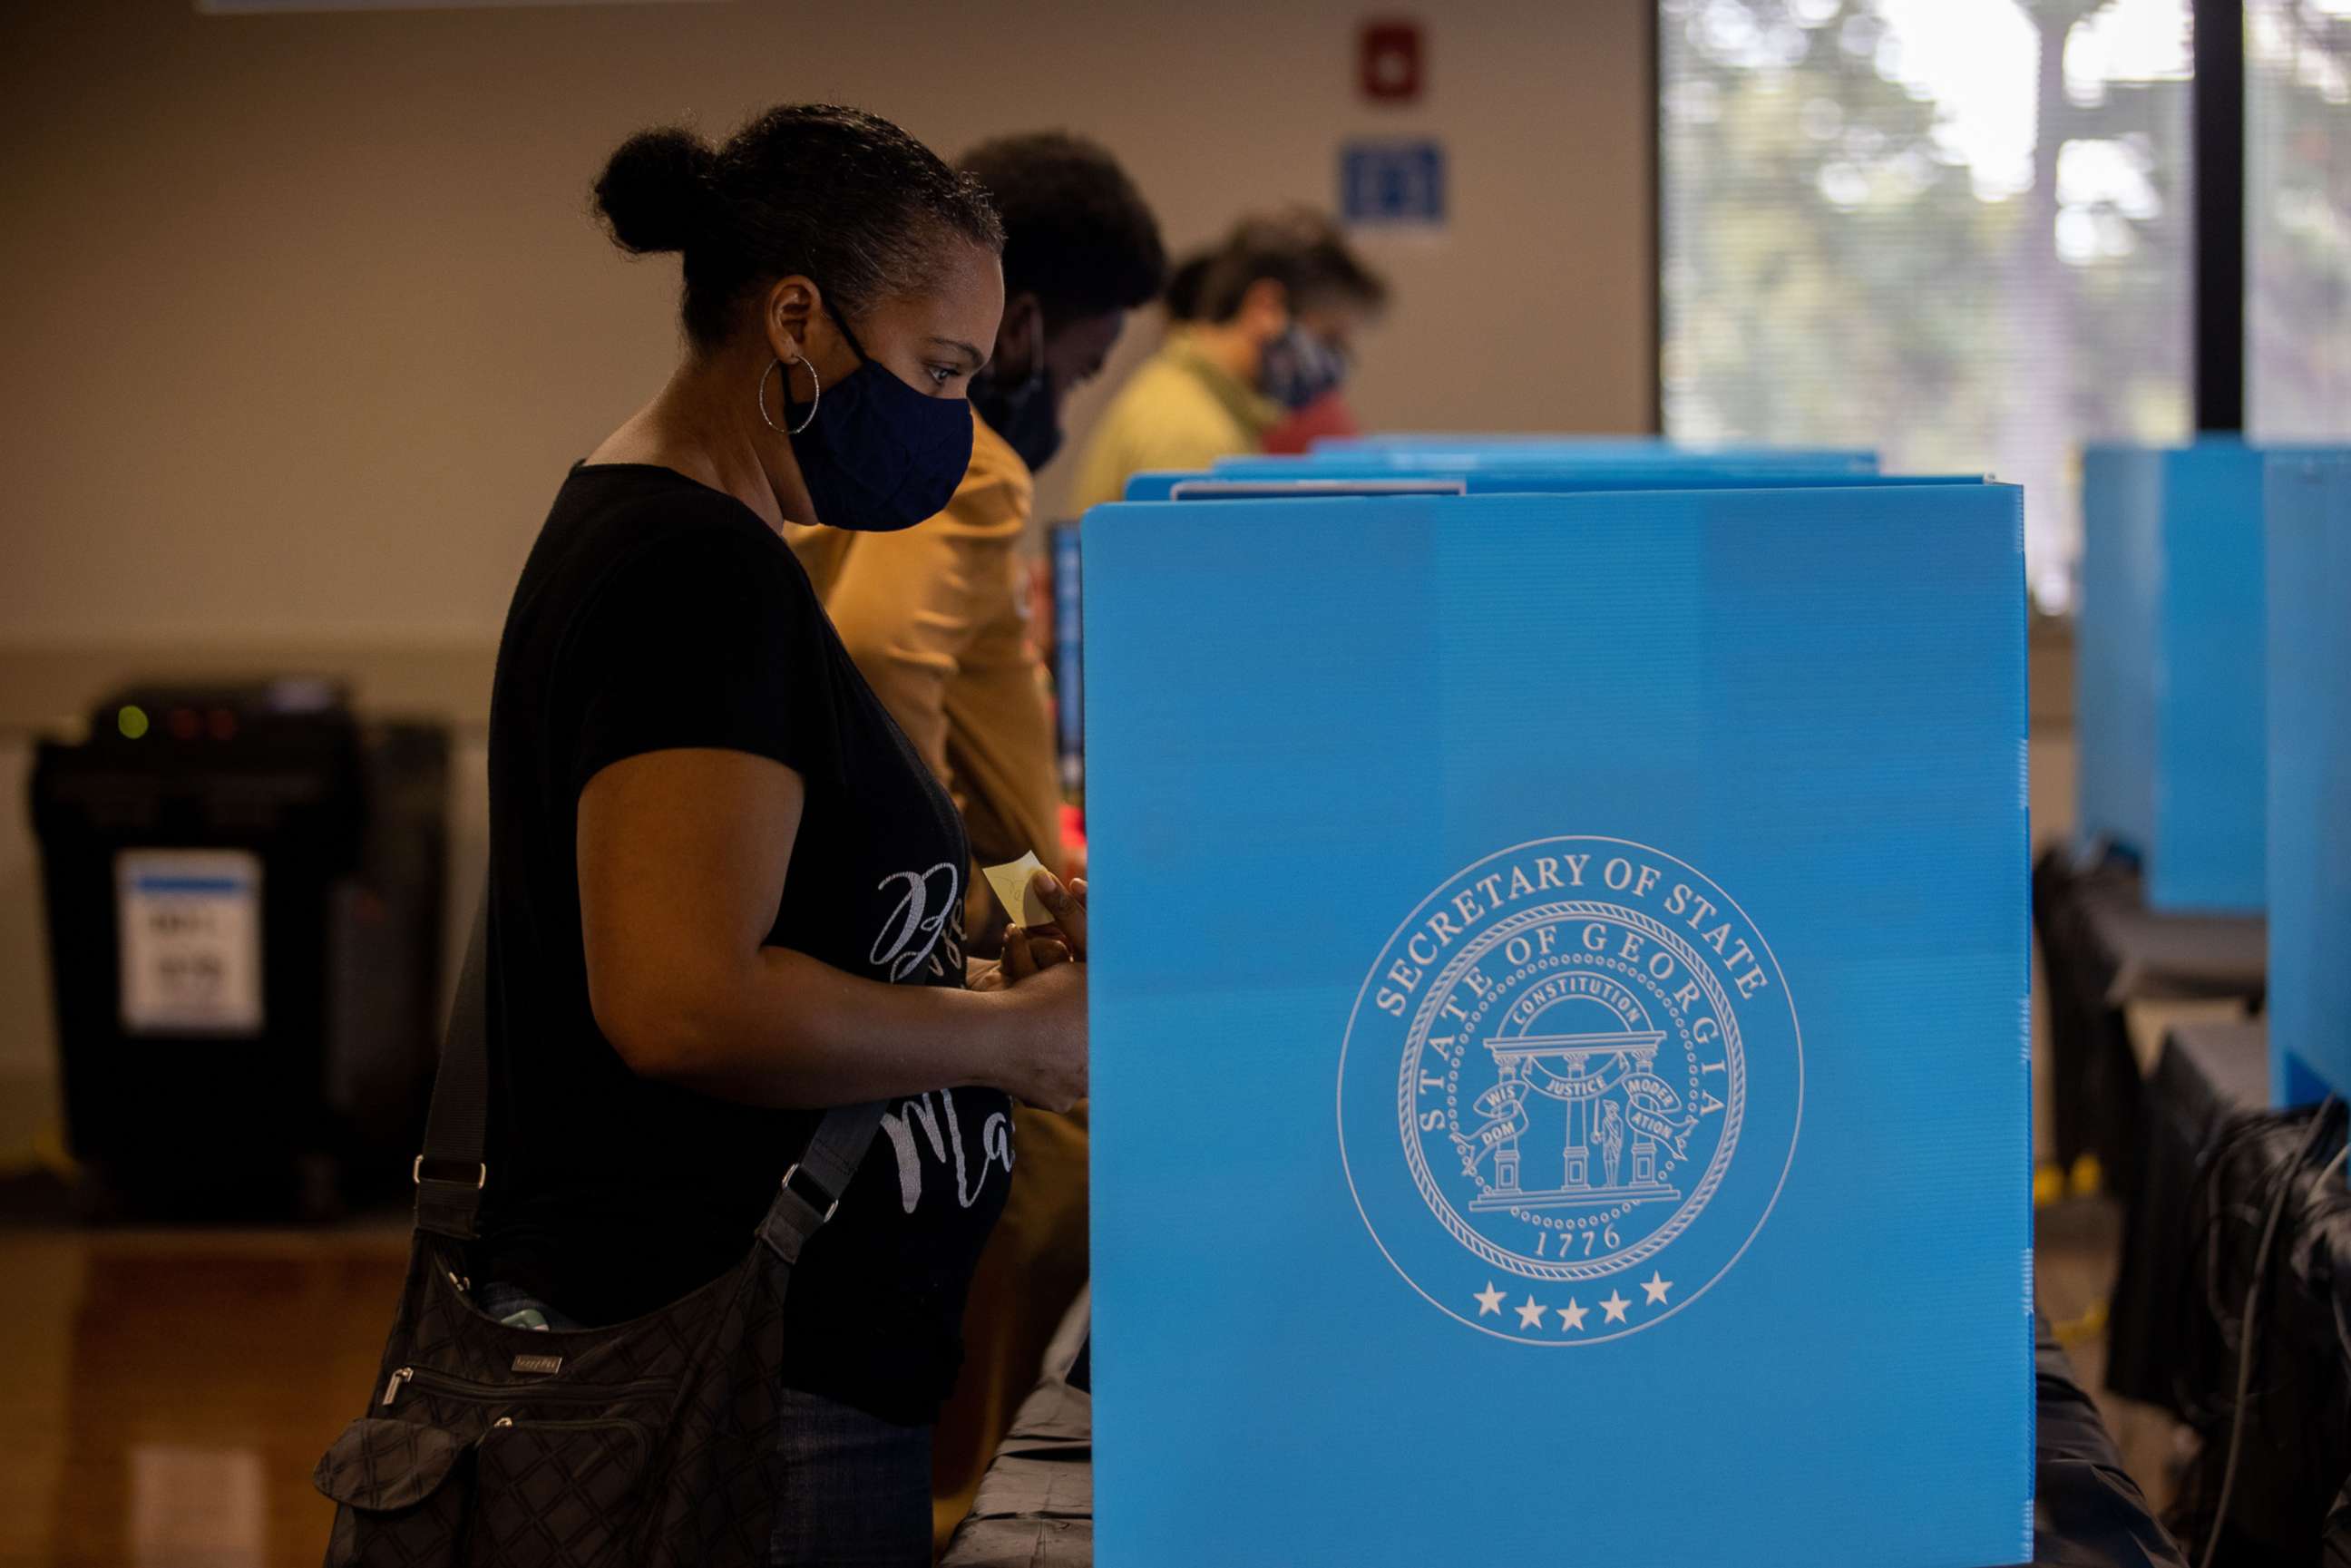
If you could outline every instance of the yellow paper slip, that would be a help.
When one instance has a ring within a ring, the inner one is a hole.
[[[1031,927],[1051,924],[1054,916],[1036,894],[1032,881],[1037,873],[1045,869],[1032,850],[1015,862],[984,868],[982,872],[998,900],[1016,924]]]

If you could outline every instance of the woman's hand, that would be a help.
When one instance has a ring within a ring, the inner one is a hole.
[[[1041,933],[1059,938],[1076,960],[1083,963],[1088,954],[1088,929],[1087,884],[1082,878],[1075,878],[1066,886],[1048,871],[1040,870],[1031,878],[1031,888],[1053,917],[1052,925],[1031,931],[1032,941]]]
[[[997,991],[1043,968],[1070,960],[1069,949],[1058,937],[1035,935],[1016,925],[1006,927],[1002,936],[1002,953],[998,959],[973,959],[967,962],[967,988],[981,992]]]
[[[974,988],[1001,991],[1007,1004],[1020,1010],[1019,1050],[1001,1088],[1028,1103],[1050,1111],[1067,1111],[1088,1093],[1087,970],[1087,909],[1083,882],[1066,886],[1041,870],[1032,880],[1033,890],[1054,918],[1050,926],[1008,929],[1002,960],[988,983]]]
[[[995,1084],[1015,1097],[1047,1111],[1063,1112],[1086,1097],[1088,1091],[1087,967],[1081,962],[1057,961],[1040,968],[1029,956],[1033,940],[1017,928],[1008,936],[1006,959],[998,971],[998,1003],[1012,1014],[1014,1049]]]
[[[1048,1111],[1065,1112],[1088,1095],[1087,970],[1082,961],[1086,927],[1082,882],[1071,893],[1040,872],[1034,887],[1056,920],[1050,926],[1006,928],[1000,961],[973,969],[967,984],[971,991],[986,993],[1004,1010],[1013,1048],[994,1084],[1018,1099]]]
[[[1001,992],[1008,1005],[1022,1009],[1019,1051],[1002,1088],[1023,1101],[1049,1111],[1066,1111],[1088,1094],[1087,1031],[1087,908],[1083,881],[1066,886],[1041,870],[1032,881],[1033,889],[1055,919],[1050,926],[1029,928],[1014,925],[1006,932],[1003,958],[995,970],[975,982],[972,988]]]

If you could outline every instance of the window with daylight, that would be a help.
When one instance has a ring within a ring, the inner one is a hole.
[[[2192,62],[2189,0],[1660,0],[1661,378],[1666,434],[1680,441],[1875,445],[1891,470],[1990,473],[2026,486],[2028,571],[2035,601],[2053,613],[2071,607],[2079,543],[2078,451],[2086,440],[2183,440],[2192,427]],[[2339,298],[2343,207],[2335,205],[2332,279]]]
[[[2246,0],[2247,416],[2252,435],[2268,441],[2351,439],[2351,0]]]

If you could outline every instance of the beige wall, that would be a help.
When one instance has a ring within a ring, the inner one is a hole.
[[[561,470],[660,383],[674,352],[673,260],[626,265],[585,219],[585,188],[609,147],[639,124],[687,114],[713,131],[774,99],[824,97],[872,107],[949,152],[987,133],[1061,124],[1110,144],[1157,204],[1174,246],[1204,242],[1248,205],[1332,198],[1337,142],[1349,133],[1436,134],[1452,156],[1454,223],[1440,237],[1365,242],[1396,286],[1393,321],[1371,342],[1357,402],[1377,424],[1642,429],[1650,394],[1647,0],[1467,0],[1431,23],[1432,87],[1423,108],[1375,113],[1353,94],[1354,0],[963,4],[714,4],[199,17],[189,0],[86,0],[0,10],[0,98],[11,128],[0,149],[0,297],[10,371],[0,394],[11,494],[0,545],[0,644],[388,643],[477,649],[494,638],[517,568]]]
[[[639,125],[685,115],[717,131],[768,101],[826,98],[872,107],[948,152],[988,133],[1063,125],[1108,143],[1158,206],[1172,246],[1207,242],[1248,206],[1332,198],[1338,141],[1352,134],[1434,134],[1451,155],[1453,223],[1440,236],[1364,241],[1395,287],[1392,319],[1370,342],[1355,401],[1376,425],[1638,430],[1651,405],[1648,0],[1464,0],[1430,14],[1431,89],[1422,108],[1374,113],[1353,95],[1354,0],[832,5],[726,0],[707,4],[200,18],[190,0],[0,0],[0,453],[8,482],[0,539],[0,1166],[26,1149],[54,1110],[36,862],[22,817],[26,727],[72,714],[124,674],[308,664],[355,676],[364,702],[479,718],[505,599],[560,472],[659,384],[674,355],[674,262],[624,263],[586,219],[585,189],[607,151]],[[478,745],[463,753],[459,858],[478,856]]]

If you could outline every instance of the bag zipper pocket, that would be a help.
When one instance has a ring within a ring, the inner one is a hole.
[[[494,1433],[501,1429],[526,1427],[534,1430],[573,1431],[623,1427],[629,1429],[640,1442],[650,1448],[652,1437],[651,1427],[630,1416],[608,1416],[590,1419],[517,1421],[511,1416],[501,1416],[492,1422],[475,1446],[486,1443]]]
[[[379,1401],[379,1409],[392,1407],[403,1388],[413,1382],[421,1387],[475,1400],[509,1400],[525,1403],[546,1401],[621,1401],[664,1396],[672,1391],[672,1385],[664,1380],[642,1380],[619,1385],[567,1385],[551,1380],[537,1384],[504,1385],[486,1384],[422,1367],[403,1366],[392,1373]]]
[[[552,1561],[585,1568],[619,1568],[632,1560],[629,1544],[658,1514],[660,1505],[646,1485],[655,1446],[653,1433],[643,1424],[628,1417],[601,1414],[592,1418],[541,1420],[502,1414],[471,1444],[474,1470],[468,1562],[506,1567]],[[551,1471],[561,1478],[563,1492],[573,1503],[560,1513],[563,1544],[551,1554],[541,1549],[551,1540],[547,1477]]]

